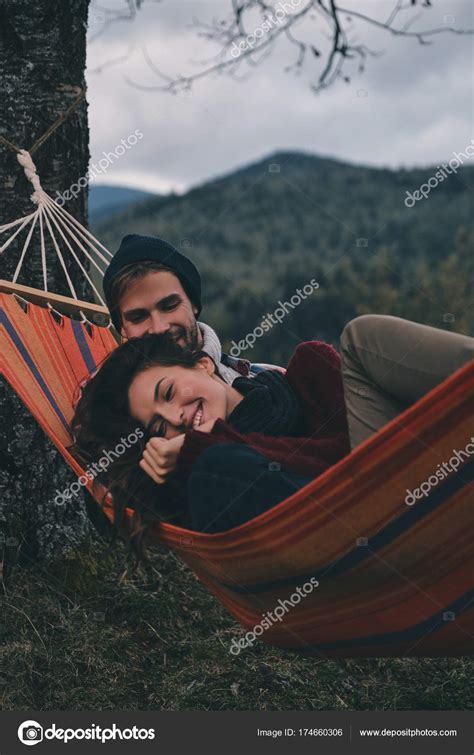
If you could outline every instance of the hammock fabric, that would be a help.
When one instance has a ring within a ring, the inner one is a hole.
[[[404,497],[436,472],[437,467],[468,445],[473,431],[474,399],[474,360],[456,373],[313,482],[282,503],[253,520],[229,532],[207,535],[164,524],[154,530],[154,540],[173,549],[248,632],[261,623],[263,616],[280,605],[288,607],[281,621],[274,619],[262,634],[262,640],[274,645],[317,653],[325,657],[428,656],[471,654],[474,650],[474,540],[472,533],[474,458],[432,486],[429,494],[408,507]],[[78,385],[116,345],[109,330],[65,318],[58,323],[50,310],[29,303],[26,313],[12,294],[0,294],[0,370],[78,476],[84,472],[65,448],[70,442],[69,426]],[[320,584],[295,605],[285,602],[313,576]],[[104,511],[113,520],[110,504]]]

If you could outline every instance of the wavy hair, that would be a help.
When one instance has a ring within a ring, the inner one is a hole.
[[[73,444],[69,449],[83,465],[97,464],[102,457],[109,457],[119,444],[125,449],[123,453],[117,454],[106,470],[94,477],[93,489],[96,494],[105,484],[105,491],[101,499],[102,506],[108,494],[111,493],[116,529],[130,544],[128,556],[135,555],[134,572],[140,562],[149,563],[145,546],[151,525],[164,521],[184,525],[188,524],[187,507],[184,488],[176,478],[172,478],[160,487],[138,466],[146,444],[151,435],[143,425],[130,415],[128,391],[134,377],[155,366],[180,366],[191,370],[205,354],[203,351],[179,346],[174,338],[166,334],[149,334],[128,340],[108,355],[98,370],[85,385],[76,406],[72,422]],[[131,435],[138,439],[129,446],[124,443]],[[129,522],[125,508],[131,508],[134,513]]]

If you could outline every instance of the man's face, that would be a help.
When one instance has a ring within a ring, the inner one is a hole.
[[[181,346],[188,345],[195,347],[201,344],[202,339],[195,317],[197,310],[187,296],[179,280],[173,273],[166,271],[153,271],[131,283],[122,296],[119,305],[122,326],[121,335],[128,338],[139,337],[149,333],[158,334],[169,332]]]

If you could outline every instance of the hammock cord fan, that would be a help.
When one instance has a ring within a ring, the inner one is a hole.
[[[21,148],[1,134],[0,142],[16,153],[17,158],[34,190],[30,198],[37,208],[34,212],[4,225],[0,225],[0,235],[6,231],[16,227],[15,231],[0,248],[2,254],[24,229],[29,229],[11,282],[0,280],[0,290],[13,294],[26,305],[23,292],[30,301],[41,303],[61,317],[62,313],[54,309],[52,302],[57,302],[65,313],[78,315],[83,323],[89,323],[87,315],[92,316],[95,323],[111,327],[111,321],[103,298],[78,256],[78,252],[82,253],[103,277],[103,271],[99,264],[99,260],[106,268],[112,257],[111,252],[70,214],[44,191],[31,156],[38,150],[81,104],[86,93],[84,88],[67,85],[59,85],[58,90],[73,91],[76,95],[74,101],[56,121],[39,137],[28,151]],[[36,226],[39,230],[41,262],[44,292],[25,286],[18,285],[17,281]],[[45,235],[45,225],[66,279],[72,299],[48,292]],[[101,306],[79,301],[73,284],[67,269],[54,229],[60,237],[100,302]]]
[[[459,471],[433,484],[429,493],[411,506],[404,504],[407,494],[433,475],[440,464],[469,443],[473,429],[474,401],[474,362],[470,362],[310,484],[269,511],[231,531],[207,536],[164,523],[153,530],[153,542],[165,544],[179,555],[245,629],[270,644],[327,657],[452,656],[474,652],[474,539],[471,532],[474,495],[474,459],[465,461]],[[79,251],[100,271],[112,255],[94,236],[43,191],[29,152],[15,148],[19,160],[34,188],[35,212],[0,227],[0,233],[15,229],[0,249],[3,253],[23,230],[28,232],[12,282],[0,281],[0,370],[77,475],[85,473],[66,448],[71,442],[69,428],[77,387],[116,346],[104,306],[78,301],[60,247],[68,250],[101,301],[100,295],[78,256]],[[16,283],[36,226],[39,230],[44,292]],[[71,290],[71,299],[48,292],[44,233],[47,229]],[[110,501],[103,508],[110,521],[114,521]]]
[[[0,248],[2,254],[24,229],[29,229],[11,283],[16,285],[36,226],[39,230],[41,260],[44,290],[48,295],[45,231],[47,230],[64,274],[75,305],[71,311],[77,311],[82,322],[89,322],[83,308],[92,313],[105,314],[108,321],[107,312],[103,298],[78,255],[78,250],[84,255],[102,276],[104,272],[94,255],[107,267],[113,255],[102,244],[69,213],[55,202],[42,188],[31,156],[25,149],[17,152],[17,159],[34,188],[31,200],[38,207],[35,211],[10,223],[0,226],[0,234],[10,229],[17,228]],[[69,274],[64,257],[58,242],[59,235],[102,305],[104,312],[84,303],[84,308],[80,306],[74,285]],[[56,300],[56,294],[45,298],[48,307],[53,309],[50,299]],[[19,286],[16,290],[18,295],[21,290]],[[97,316],[94,321],[102,321]],[[107,327],[111,324],[109,320]]]

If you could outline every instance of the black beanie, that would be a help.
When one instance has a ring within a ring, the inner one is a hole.
[[[113,257],[104,275],[103,282],[104,295],[109,309],[112,321],[118,331],[120,331],[120,322],[119,311],[111,311],[110,300],[110,291],[113,280],[121,270],[132,264],[144,261],[153,261],[165,265],[177,276],[190,300],[198,308],[197,318],[201,311],[201,277],[194,264],[171,244],[157,237],[129,234],[123,238],[119,248]]]

